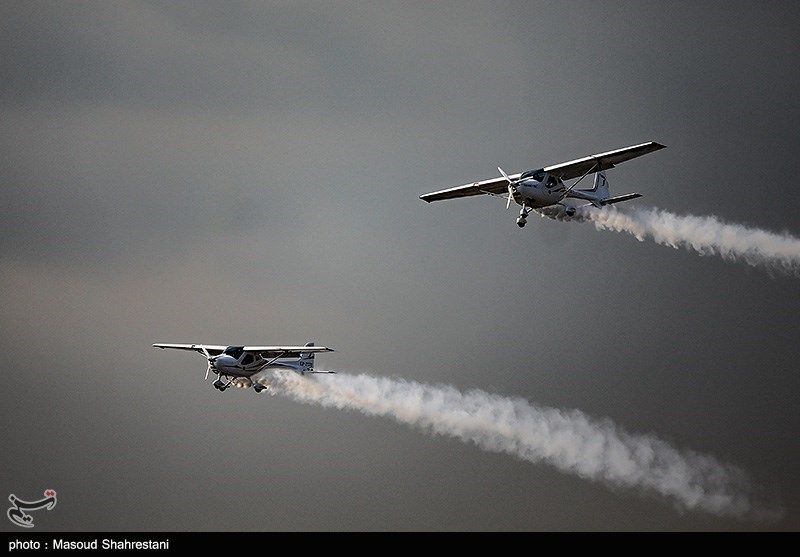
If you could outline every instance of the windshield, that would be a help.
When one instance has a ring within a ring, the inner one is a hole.
[[[520,180],[531,179],[540,182],[544,180],[545,176],[544,170],[541,169],[537,170],[532,170],[525,172],[520,176]]]
[[[241,355],[242,355],[244,346],[230,346],[225,349],[224,354],[231,356],[238,360]]]

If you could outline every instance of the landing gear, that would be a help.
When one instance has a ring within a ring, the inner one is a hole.
[[[256,393],[260,393],[267,388],[265,387],[267,386],[261,385],[263,384],[256,383],[253,387]]]
[[[225,383],[220,379],[218,379],[212,383],[213,386],[220,391],[223,392],[231,385],[232,380],[231,380],[226,383]]]
[[[518,217],[516,223],[521,229],[526,225],[527,221],[528,213],[529,215],[531,209],[524,204],[521,209]]]

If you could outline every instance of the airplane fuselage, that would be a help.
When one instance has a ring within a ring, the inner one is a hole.
[[[567,189],[562,180],[551,178],[547,178],[552,181],[549,186],[547,180],[539,181],[531,179],[522,181],[515,186],[514,200],[517,204],[527,206],[534,209],[553,205],[562,200]]]
[[[232,356],[225,354],[212,358],[211,365],[211,371],[218,375],[239,378],[249,378],[255,374],[269,369],[282,370],[292,370],[302,374],[311,369],[310,365],[301,360],[289,361],[285,362],[281,361],[275,361],[271,362],[262,358],[247,358],[248,354],[246,352],[238,359]]]
[[[591,190],[568,188],[560,178],[540,171],[530,171],[522,174],[520,180],[513,187],[513,199],[519,205],[533,209],[540,209],[560,204],[566,198],[578,199],[594,203],[603,200],[602,196]]]

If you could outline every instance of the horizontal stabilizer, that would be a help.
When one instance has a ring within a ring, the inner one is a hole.
[[[636,193],[630,193],[622,195],[605,199],[600,201],[600,204],[604,206],[626,201],[642,197],[642,194]]]

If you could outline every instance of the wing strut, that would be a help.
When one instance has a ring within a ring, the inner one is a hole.
[[[270,360],[260,368],[263,369],[267,367],[279,359],[283,357],[284,357],[287,352],[284,351]]]
[[[582,180],[599,166],[599,162],[595,162],[593,166],[588,169],[580,178],[569,187],[563,195],[562,199],[566,197],[576,186]]]

